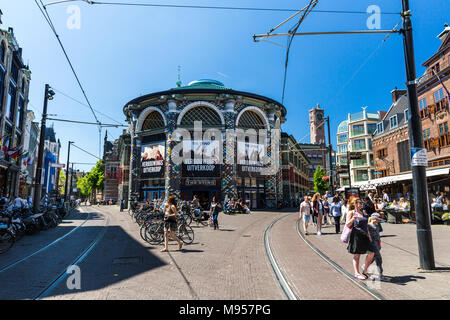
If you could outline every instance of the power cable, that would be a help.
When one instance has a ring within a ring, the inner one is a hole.
[[[267,11],[290,12],[297,12],[302,9],[269,8],[247,7],[216,6],[187,5],[164,4],[142,3],[135,3],[113,2],[87,1],[83,1],[92,5],[107,5],[126,6],[149,7],[175,8],[196,9],[230,10],[257,11]],[[311,12],[318,13],[348,14],[363,14],[367,15],[368,13],[365,11],[336,10],[335,10],[314,10]],[[400,12],[380,12],[380,14],[393,15],[400,15]],[[54,3],[50,3],[46,5],[56,4]],[[77,0],[80,1],[84,0]]]
[[[79,147],[73,143],[72,142],[72,146],[74,146],[84,152],[96,158],[97,159],[101,160],[100,158],[94,155],[83,149]]]

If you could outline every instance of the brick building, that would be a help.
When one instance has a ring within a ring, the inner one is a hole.
[[[284,206],[298,206],[300,198],[309,193],[310,185],[309,181],[308,166],[310,162],[304,152],[300,148],[296,140],[292,135],[282,132],[281,135],[281,145],[282,175],[283,202]]]

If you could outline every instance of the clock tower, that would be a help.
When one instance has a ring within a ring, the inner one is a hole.
[[[310,143],[315,144],[325,144],[325,133],[324,114],[324,110],[320,108],[318,103],[317,107],[310,110],[309,113],[310,135]]]

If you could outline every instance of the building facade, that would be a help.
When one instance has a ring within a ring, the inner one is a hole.
[[[282,198],[280,162],[278,145],[276,149],[272,149],[271,142],[272,133],[279,132],[281,124],[285,121],[286,110],[284,106],[272,99],[251,93],[233,90],[214,80],[205,79],[192,82],[188,85],[146,95],[132,100],[123,107],[127,120],[132,126],[131,131],[135,134],[131,142],[132,154],[132,181],[138,184],[131,189],[138,192],[141,200],[167,197],[167,195],[174,195],[183,200],[191,200],[196,193],[203,207],[207,207],[213,196],[223,200],[228,197],[241,197],[253,208],[275,207],[278,200]],[[268,176],[264,161],[266,155],[275,159],[270,164],[279,170]],[[176,152],[182,152],[183,163],[176,163],[173,158]],[[264,129],[266,136],[258,136]]]
[[[281,135],[281,148],[282,170],[282,182],[283,206],[290,207],[297,206],[304,195],[308,195],[310,191],[309,172],[308,173],[310,163],[306,155],[300,148],[296,140],[292,135],[282,132]]]
[[[104,179],[103,200],[106,201],[112,200],[114,202],[118,200],[119,165],[120,165],[118,148],[119,142],[118,140],[111,142],[107,140],[108,136],[106,131],[104,142],[103,164],[104,172]]]
[[[58,190],[58,169],[52,165],[59,164],[59,160],[61,145],[60,140],[56,139],[56,135],[53,126],[45,128],[44,151],[44,155],[42,173],[41,182],[42,180],[42,196],[46,194],[50,194]]]
[[[376,129],[378,123],[384,116],[386,112],[369,112],[364,109],[361,113],[348,114],[347,119],[339,124],[337,134],[337,143],[338,147],[337,154],[337,162],[340,167],[338,171],[339,173],[341,190],[344,187],[348,187],[350,182],[352,186],[365,183],[375,177],[375,171],[374,156],[372,142],[372,136]],[[351,160],[350,165],[350,177],[351,181],[349,181],[349,173],[347,167],[348,155],[350,152],[360,154],[362,159],[356,160]]]
[[[0,193],[14,197],[18,195],[19,189],[22,157],[20,156],[23,152],[24,129],[28,102],[28,93],[31,73],[28,67],[24,63],[22,57],[22,48],[20,48],[14,35],[13,28],[6,30],[0,29],[0,139],[1,143],[0,160]]]

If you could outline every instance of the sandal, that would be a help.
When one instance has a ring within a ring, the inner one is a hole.
[[[366,279],[370,278],[370,275],[366,272],[362,272],[362,274],[365,278],[366,276]]]
[[[164,248],[159,251],[161,252],[168,252],[168,250]]]
[[[354,277],[359,280],[365,280],[367,279],[363,276],[359,274],[355,274]]]
[[[183,250],[182,249],[183,243],[182,241],[179,245],[179,251]]]

